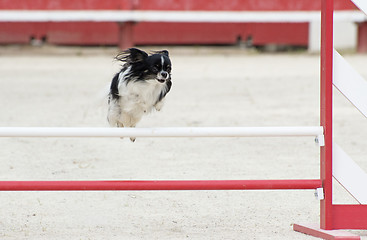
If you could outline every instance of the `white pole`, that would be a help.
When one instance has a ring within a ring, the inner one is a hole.
[[[274,137],[297,136],[323,136],[323,128],[319,126],[316,127],[178,127],[156,128],[102,128],[80,127],[0,127],[0,137]]]

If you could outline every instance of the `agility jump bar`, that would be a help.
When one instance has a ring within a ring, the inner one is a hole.
[[[323,187],[320,179],[305,179],[303,180],[173,180],[169,181],[165,180],[137,181],[132,180],[130,181],[0,181],[0,191],[146,191],[181,190],[283,190],[306,189],[315,189]]]
[[[176,127],[154,128],[110,128],[88,127],[0,127],[0,137],[288,137],[293,137],[314,136],[318,137],[323,135],[323,127],[319,126],[313,127],[306,126],[308,127]]]

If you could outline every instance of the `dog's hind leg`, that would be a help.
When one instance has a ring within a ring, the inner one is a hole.
[[[122,123],[118,121],[116,123],[116,127],[121,128],[125,127],[124,126],[123,123]],[[120,137],[120,139],[123,139],[125,137]]]
[[[131,115],[124,113],[122,115],[123,126],[126,127],[134,128],[139,121],[140,121],[141,117],[139,118],[140,117],[135,117]],[[130,140],[133,142],[135,142],[136,138],[134,137],[130,137]]]
[[[129,127],[134,128],[136,127],[136,123],[139,121],[135,121],[137,122],[132,122],[132,125]],[[134,141],[135,143],[136,137],[130,137],[130,139],[133,143]]]

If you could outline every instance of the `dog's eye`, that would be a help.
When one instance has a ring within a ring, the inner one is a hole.
[[[160,65],[156,64],[152,66],[152,71],[155,72],[159,72],[159,66]]]
[[[171,66],[169,64],[167,67],[167,71],[166,69],[167,72],[171,72]]]

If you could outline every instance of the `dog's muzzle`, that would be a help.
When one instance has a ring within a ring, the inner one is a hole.
[[[169,74],[165,71],[161,71],[158,75],[156,79],[161,83],[163,83],[169,78]]]
[[[166,79],[168,77],[168,73],[167,72],[163,72],[162,70],[161,75],[162,77]]]

